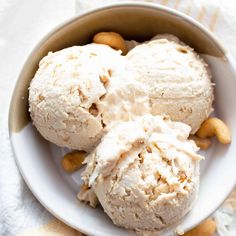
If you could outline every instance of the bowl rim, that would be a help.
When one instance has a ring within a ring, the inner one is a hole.
[[[175,9],[170,8],[157,3],[141,2],[137,2],[126,1],[118,3],[111,3],[88,10],[71,17],[54,27],[39,40],[31,50],[26,59],[21,69],[13,88],[9,107],[8,114],[8,129],[11,146],[14,156],[15,161],[22,177],[32,193],[43,207],[51,214],[64,223],[69,226],[80,231],[82,233],[90,235],[101,235],[100,233],[91,229],[92,228],[83,227],[83,224],[78,222],[77,226],[76,226],[68,220],[63,218],[52,209],[44,203],[40,196],[38,196],[34,190],[34,188],[29,182],[25,176],[23,171],[21,167],[15,152],[14,142],[12,138],[12,134],[16,132],[13,131],[13,118],[14,114],[13,110],[14,106],[14,93],[17,89],[19,83],[20,84],[23,72],[26,66],[30,62],[30,58],[35,54],[45,41],[49,38],[54,34],[68,25],[86,16],[88,16],[100,11],[123,7],[138,7],[150,9],[160,10],[172,15],[177,16],[187,21],[191,24],[195,26],[201,31],[209,37],[216,46],[228,60],[230,64],[234,64],[236,69],[236,64],[233,58],[229,52],[225,48],[216,36],[206,27],[190,16]],[[201,222],[198,222],[185,229],[187,233],[187,231],[193,228]],[[232,190],[231,190],[222,201],[221,204],[225,201]],[[210,216],[208,216],[201,220],[203,221]],[[215,210],[221,205],[216,208]]]

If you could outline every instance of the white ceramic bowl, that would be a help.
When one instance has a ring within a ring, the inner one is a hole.
[[[192,228],[215,211],[228,195],[235,185],[236,179],[236,160],[234,156],[236,152],[236,145],[234,137],[236,130],[236,95],[235,91],[236,85],[236,70],[235,64],[230,55],[204,27],[189,17],[176,11],[161,6],[149,4],[130,4],[118,4],[94,10],[71,20],[54,30],[40,42],[30,55],[23,68],[13,93],[9,117],[9,131],[18,166],[25,181],[35,196],[52,214],[72,227],[90,235],[102,236],[111,235],[131,235],[135,233],[116,227],[103,212],[102,208],[93,209],[77,200],[76,196],[80,186],[80,171],[71,175],[64,173],[60,165],[64,150],[44,140],[32,125],[28,115],[28,86],[38,66],[39,60],[50,51],[58,50],[73,45],[82,45],[91,41],[92,36],[97,32],[112,30],[120,33],[127,39],[135,39],[141,41],[147,40],[158,33],[173,33],[204,56],[211,68],[213,76],[213,80],[216,84],[215,104],[214,105],[216,114],[230,126],[233,134],[233,140],[230,146],[226,146],[216,143],[205,153],[206,160],[202,162],[201,171],[201,180],[199,197],[194,208],[181,222],[181,226],[185,230]],[[173,227],[166,230],[162,235],[172,235]]]

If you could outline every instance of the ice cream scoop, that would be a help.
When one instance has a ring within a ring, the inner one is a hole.
[[[51,52],[40,61],[39,68],[32,81],[29,88],[29,109],[33,123],[44,138],[60,146],[87,151],[89,151],[95,147],[105,132],[105,127],[111,122],[119,120],[128,120],[149,112],[149,104],[148,97],[142,87],[135,83],[134,77],[135,71],[127,64],[129,64],[125,57],[121,56],[119,51],[114,50],[106,45],[89,44],[84,46],[76,46],[68,48],[55,52]]]
[[[121,122],[115,125],[102,139],[100,143],[96,148],[86,159],[87,166],[85,170],[82,174],[82,178],[90,192],[93,190],[105,211],[115,224],[129,229],[155,231],[166,227],[180,220],[192,207],[198,192],[199,180],[199,162],[203,157],[197,154],[198,149],[194,142],[187,139],[191,129],[188,125],[180,122],[174,122],[161,116],[144,115],[138,118],[134,121],[125,122]],[[87,190],[82,189],[78,196],[80,200],[87,201],[85,191]]]
[[[173,35],[163,34],[165,35],[158,35],[151,40],[135,47],[126,56],[138,72],[137,80],[141,82],[149,91],[151,111],[154,115],[166,114],[170,116],[172,120],[184,122],[192,127],[191,133],[195,133],[199,128],[202,122],[208,117],[212,110],[213,92],[213,87],[211,81],[211,76],[209,72],[208,66],[202,58],[190,47],[186,45]]]

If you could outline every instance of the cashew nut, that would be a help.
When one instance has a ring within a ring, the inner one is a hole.
[[[196,135],[200,138],[204,138],[211,137],[215,135],[219,141],[220,142],[223,144],[229,144],[231,141],[231,132],[228,126],[221,120],[217,118],[210,118],[203,122],[203,123],[200,128],[197,132]]]
[[[127,46],[124,39],[123,38],[120,34],[113,32],[99,32],[101,33],[97,33],[93,38],[93,42],[97,43],[98,44],[104,44],[109,46],[117,50],[121,50],[123,55],[127,54],[128,50]]]
[[[208,149],[211,144],[211,140],[206,138],[200,138],[196,136],[191,135],[190,138],[190,139],[194,141],[199,148],[204,150]]]
[[[68,172],[72,172],[77,170],[82,166],[82,162],[84,161],[86,152],[81,151],[74,151],[66,154],[65,155],[61,163],[64,170]]]
[[[213,236],[216,230],[216,224],[214,220],[213,222],[213,220],[209,218],[210,219],[205,220],[205,221],[195,228],[184,234],[183,236]]]

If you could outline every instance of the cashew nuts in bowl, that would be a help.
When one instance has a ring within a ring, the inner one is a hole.
[[[209,118],[205,121],[202,124],[200,128],[197,132],[196,135],[200,138],[206,138],[214,136],[216,136],[219,142],[220,142],[223,144],[229,144],[231,141],[231,132],[229,128],[223,121],[219,119],[214,117],[215,118]]]
[[[128,51],[127,45],[126,45],[125,41],[121,35],[115,32],[99,32],[101,33],[97,33],[93,38],[93,42],[97,43],[98,44],[104,44],[109,46],[117,50],[121,50],[123,55],[126,55]]]
[[[65,154],[64,158],[63,158],[61,163],[63,168],[66,172],[73,172],[79,169],[82,165],[86,155],[86,153],[82,151],[72,151],[74,152],[70,152],[66,154]]]
[[[190,138],[191,139],[194,141],[199,148],[205,150],[209,148],[211,144],[211,140],[206,138],[200,138],[194,135],[191,135]]]

